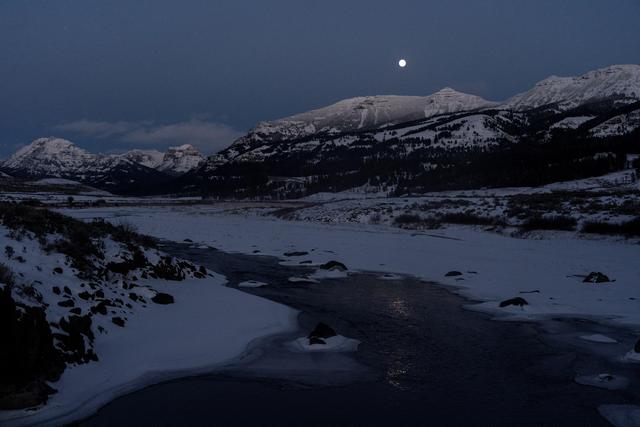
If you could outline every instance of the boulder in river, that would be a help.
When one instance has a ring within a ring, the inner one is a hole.
[[[449,277],[462,276],[460,275],[464,274],[459,271],[450,271],[445,274],[445,277]]]
[[[584,278],[583,282],[586,283],[604,283],[611,282],[611,281],[608,276],[600,272],[591,272]]]
[[[528,302],[523,298],[519,297],[515,297],[507,300],[502,301],[499,305],[499,307],[503,308],[511,305],[523,307],[524,305],[528,305]]]
[[[336,331],[332,328],[323,322],[319,322],[314,329],[308,336],[311,344],[312,338],[319,338],[324,339],[332,337],[337,335]]]
[[[332,260],[320,266],[320,269],[329,270],[346,271],[347,269],[346,265],[340,262]]]
[[[296,257],[303,256],[308,254],[308,252],[304,251],[290,251],[292,252],[288,252],[284,253],[284,256],[291,257]]]
[[[322,338],[318,338],[318,337],[313,336],[309,338],[309,345],[319,344],[322,345],[326,345],[326,340],[325,342]]]
[[[636,343],[634,347],[634,351],[637,353],[640,353],[640,338]]]

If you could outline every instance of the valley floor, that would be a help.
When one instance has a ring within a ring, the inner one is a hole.
[[[490,313],[503,320],[543,320],[562,317],[586,318],[635,331],[640,329],[640,247],[637,237],[580,233],[581,226],[590,221],[624,222],[637,217],[640,201],[638,184],[626,171],[601,178],[563,183],[536,189],[507,189],[427,194],[419,197],[376,198],[355,194],[319,195],[302,200],[278,202],[204,202],[193,199],[98,197],[77,198],[70,207],[65,195],[45,197],[45,202],[65,214],[84,220],[102,218],[114,223],[133,226],[138,232],[171,241],[187,242],[194,247],[212,247],[228,252],[276,256],[284,265],[312,267],[334,260],[347,265],[347,273],[321,272],[297,278],[299,283],[359,272],[377,272],[392,285],[397,273],[439,283],[472,300],[469,309]],[[70,410],[67,403],[74,401],[74,410],[85,406],[87,413],[125,391],[164,379],[212,369],[240,355],[252,339],[295,328],[294,310],[223,287],[224,279],[216,277],[212,286],[185,286],[173,291],[179,309],[164,313],[155,308],[130,321],[123,333],[112,336],[113,345],[97,349],[100,355],[117,348],[109,364],[91,364],[69,369],[59,384],[86,384],[53,396],[46,409],[13,421],[27,423],[57,415],[61,421]],[[178,347],[190,349],[182,354],[158,354],[153,344],[139,346],[139,336],[147,336],[150,341],[181,337],[181,330],[196,327],[199,342],[180,342]],[[541,230],[523,227],[528,218],[549,215],[571,217],[575,222],[566,230]],[[152,360],[156,370],[122,369],[114,379],[106,380],[115,366],[128,366],[131,347],[138,349],[131,360]],[[629,348],[611,357],[625,363],[640,363],[640,355]],[[607,283],[584,283],[584,279],[590,272],[601,272],[612,280]],[[527,305],[500,307],[502,301],[517,297],[526,299]],[[86,392],[93,385],[82,378],[104,378],[101,388]],[[18,201],[30,198],[29,193],[2,195]],[[234,328],[207,327],[220,324],[234,324]],[[243,316],[250,311],[257,316]]]

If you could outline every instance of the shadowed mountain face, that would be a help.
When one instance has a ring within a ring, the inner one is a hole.
[[[550,77],[538,83],[530,90],[501,103],[492,102],[447,88],[428,96],[376,96],[347,99],[326,107],[270,122],[262,122],[226,149],[206,160],[189,144],[171,148],[164,154],[154,150],[134,150],[121,155],[102,156],[89,153],[62,139],[42,138],[23,148],[1,165],[2,171],[19,178],[57,177],[70,179],[118,193],[156,194],[169,192],[206,194],[212,197],[264,197],[287,198],[303,196],[317,192],[353,190],[398,195],[436,190],[525,185],[531,186],[603,174],[628,166],[627,154],[640,152],[640,65],[615,65],[576,77]]]

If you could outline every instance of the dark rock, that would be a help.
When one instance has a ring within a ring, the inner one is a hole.
[[[50,387],[46,382],[34,380],[26,384],[18,385],[4,385],[0,386],[0,409],[5,410],[14,410],[38,406],[44,403],[48,400],[48,396],[56,393],[56,390]]]
[[[118,326],[123,327],[125,326],[125,322],[122,318],[118,317],[113,317],[112,320],[112,322]]]
[[[90,309],[93,314],[99,314],[106,315],[107,313],[107,304],[103,301],[101,301]]]
[[[186,242],[191,243],[194,241],[188,238],[187,238],[182,241]]]
[[[161,293],[158,293],[153,297],[151,299],[154,303],[163,305],[170,304],[174,303],[174,297],[169,294],[159,292]]]
[[[600,272],[591,272],[584,278],[583,282],[588,283],[604,283],[611,282],[611,281],[607,276]]]
[[[65,299],[65,300],[58,302],[57,305],[61,307],[74,307],[75,305],[74,301],[70,299]]]
[[[53,269],[53,273],[56,274],[61,274],[63,273],[63,269],[60,267],[56,267]]]
[[[72,293],[70,289],[66,286],[64,286],[63,290],[66,295],[71,295]]]
[[[129,293],[129,298],[134,301],[137,301],[138,299],[138,295],[132,292],[133,293]]]
[[[331,337],[338,335],[333,328],[322,322],[319,322],[314,329],[308,336],[309,339],[313,338],[313,337],[325,339]]]
[[[525,305],[528,305],[528,302],[524,299],[520,297],[516,297],[501,302],[499,305],[501,308],[506,307],[512,305],[521,307]]]
[[[313,336],[309,338],[309,345],[319,344],[324,345],[326,345],[326,343],[323,339]]]
[[[308,254],[308,252],[304,251],[290,251],[292,252],[288,252],[284,253],[284,256],[291,257],[296,257],[303,256]]]
[[[104,298],[105,295],[103,291],[101,290],[99,290],[95,292],[95,297],[98,298]]]
[[[91,298],[91,294],[89,292],[85,291],[84,291],[80,293],[79,292],[78,297],[79,297],[84,300],[89,300]]]
[[[640,338],[636,343],[634,347],[634,351],[637,353],[640,353]]]
[[[69,312],[74,314],[76,315],[80,315],[82,311],[80,307],[77,307],[70,309]]]
[[[61,291],[59,287],[55,286],[52,289],[53,293],[57,295],[60,295],[61,293]]]
[[[59,325],[62,330],[70,335],[78,334],[86,336],[91,341],[93,341],[94,337],[91,327],[92,323],[91,315],[86,315],[84,316],[70,316],[67,318],[61,318]]]
[[[326,270],[331,270],[346,271],[347,267],[343,263],[336,261],[330,261],[326,263],[321,265],[320,268]]]
[[[46,402],[46,397],[55,391],[46,385],[46,381],[57,381],[65,368],[61,352],[55,348],[50,327],[43,309],[38,307],[24,306],[15,302],[12,297],[10,287],[6,286],[0,293],[0,336],[2,340],[0,347],[0,409],[17,409],[34,406]]]
[[[450,277],[461,276],[463,273],[459,271],[450,271],[445,274],[445,277]]]
[[[312,262],[312,260],[303,260],[305,261],[300,261],[299,264],[311,264]]]

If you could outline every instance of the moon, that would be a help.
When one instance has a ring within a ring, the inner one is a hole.
[[[407,63],[408,62],[404,59],[400,59],[398,62],[399,67],[403,68],[406,67]]]

